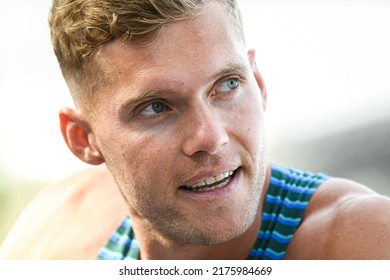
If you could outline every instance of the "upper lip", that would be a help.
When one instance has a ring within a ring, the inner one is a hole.
[[[199,172],[194,176],[184,182],[181,186],[191,186],[193,187],[202,182],[212,177],[218,176],[218,175],[226,173],[233,172],[239,168],[236,166],[234,167],[228,167],[215,169],[201,172]]]

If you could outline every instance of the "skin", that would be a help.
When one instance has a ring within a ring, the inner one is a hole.
[[[100,54],[111,69],[115,82],[96,94],[94,111],[90,114],[83,110],[81,103],[76,111],[65,107],[60,113],[62,133],[71,151],[82,160],[91,164],[104,164],[73,176],[53,186],[38,197],[24,212],[11,231],[0,252],[1,258],[24,258],[93,259],[126,214],[131,216],[143,259],[245,259],[252,247],[261,224],[261,213],[269,181],[269,169],[265,154],[263,115],[266,102],[266,92],[263,80],[256,67],[254,50],[247,52],[241,38],[230,24],[222,6],[216,3],[209,5],[203,14],[194,19],[175,23],[165,29],[153,42],[142,48],[119,41],[104,45]],[[331,179],[321,185],[309,204],[303,220],[286,253],[286,259],[297,259],[390,258],[390,201],[357,183],[341,179]],[[202,192],[190,192],[180,186],[191,185],[221,173],[234,170],[234,176],[224,188]],[[26,227],[32,231],[28,238],[21,238]],[[40,217],[38,224],[30,221],[35,217]]]

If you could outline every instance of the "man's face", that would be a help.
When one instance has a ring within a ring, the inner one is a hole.
[[[175,23],[163,30],[153,42],[145,47],[135,46],[127,42],[117,41],[103,48],[102,55],[106,62],[113,70],[115,84],[98,93],[95,119],[91,125],[101,152],[129,204],[131,216],[142,219],[147,227],[160,236],[181,242],[200,244],[219,244],[238,237],[250,227],[256,215],[265,178],[266,167],[263,136],[263,97],[252,71],[254,62],[249,60],[243,42],[230,22],[221,4],[210,4],[200,16],[194,19]]]

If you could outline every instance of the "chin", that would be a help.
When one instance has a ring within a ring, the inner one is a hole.
[[[222,221],[220,220],[217,222],[209,221],[198,228],[194,228],[190,231],[187,230],[187,234],[183,235],[181,234],[179,238],[183,243],[187,243],[198,245],[220,245],[231,241],[239,238],[245,234],[248,231],[255,221],[256,214],[255,210],[254,213],[245,217],[240,216],[233,219],[226,219]],[[175,239],[177,240],[178,238],[176,235]]]

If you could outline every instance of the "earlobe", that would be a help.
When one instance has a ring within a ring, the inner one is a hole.
[[[251,49],[248,52],[248,58],[255,78],[261,92],[263,104],[263,108],[264,110],[266,109],[267,99],[267,92],[265,84],[260,72],[259,71],[256,63],[255,54],[256,54],[255,50]]]
[[[103,163],[104,159],[101,154],[99,150],[97,149],[93,134],[89,128],[87,123],[83,119],[79,112],[68,108],[62,108],[59,113],[60,121],[60,126],[63,137],[67,145],[73,154],[77,156],[81,160],[89,164],[97,165]]]

